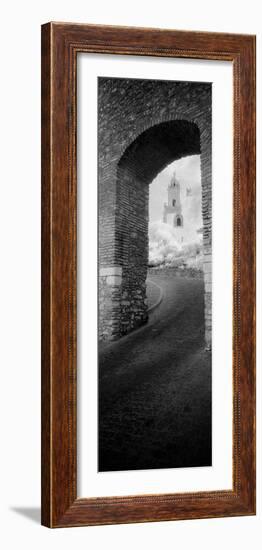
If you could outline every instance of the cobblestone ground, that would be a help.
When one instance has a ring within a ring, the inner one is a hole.
[[[186,275],[178,276],[171,270],[163,270],[158,272],[150,273],[150,279],[154,280],[163,288],[164,294],[162,302],[153,312],[146,326],[119,340],[104,347],[99,355],[99,471],[202,466],[211,465],[211,353],[205,351],[204,340],[204,291],[203,280]]]

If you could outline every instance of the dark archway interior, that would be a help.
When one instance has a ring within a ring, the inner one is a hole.
[[[164,122],[153,126],[143,132],[132,142],[123,155],[119,163],[119,168],[126,166],[132,172],[133,176],[137,176],[146,182],[149,183],[169,164],[173,161],[185,156],[200,154],[200,133],[197,124],[184,120],[176,120],[174,121]]]

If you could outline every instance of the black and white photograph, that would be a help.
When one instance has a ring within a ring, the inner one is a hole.
[[[99,282],[98,399],[99,407],[98,440],[99,472],[176,468],[186,468],[212,466],[212,146],[212,82],[205,82],[104,77],[98,77],[98,266]]]

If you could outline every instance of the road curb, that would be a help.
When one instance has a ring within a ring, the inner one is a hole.
[[[162,287],[161,287],[156,283],[150,279],[147,279],[147,281],[155,286],[159,289],[160,293],[158,300],[151,306],[148,309],[148,313],[152,312],[152,311],[158,307],[162,301],[163,297],[163,291]]]

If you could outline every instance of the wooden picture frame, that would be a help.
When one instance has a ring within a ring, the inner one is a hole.
[[[249,515],[255,514],[255,36],[106,26],[64,23],[49,23],[42,26],[42,524],[49,527],[60,527]],[[76,244],[76,207],[77,185],[76,160],[76,77],[78,52],[108,53],[127,55],[229,61],[233,63],[234,112],[234,196],[233,343],[233,489],[208,492],[116,497],[77,498],[77,448],[76,387],[77,365],[76,315],[77,299]]]

